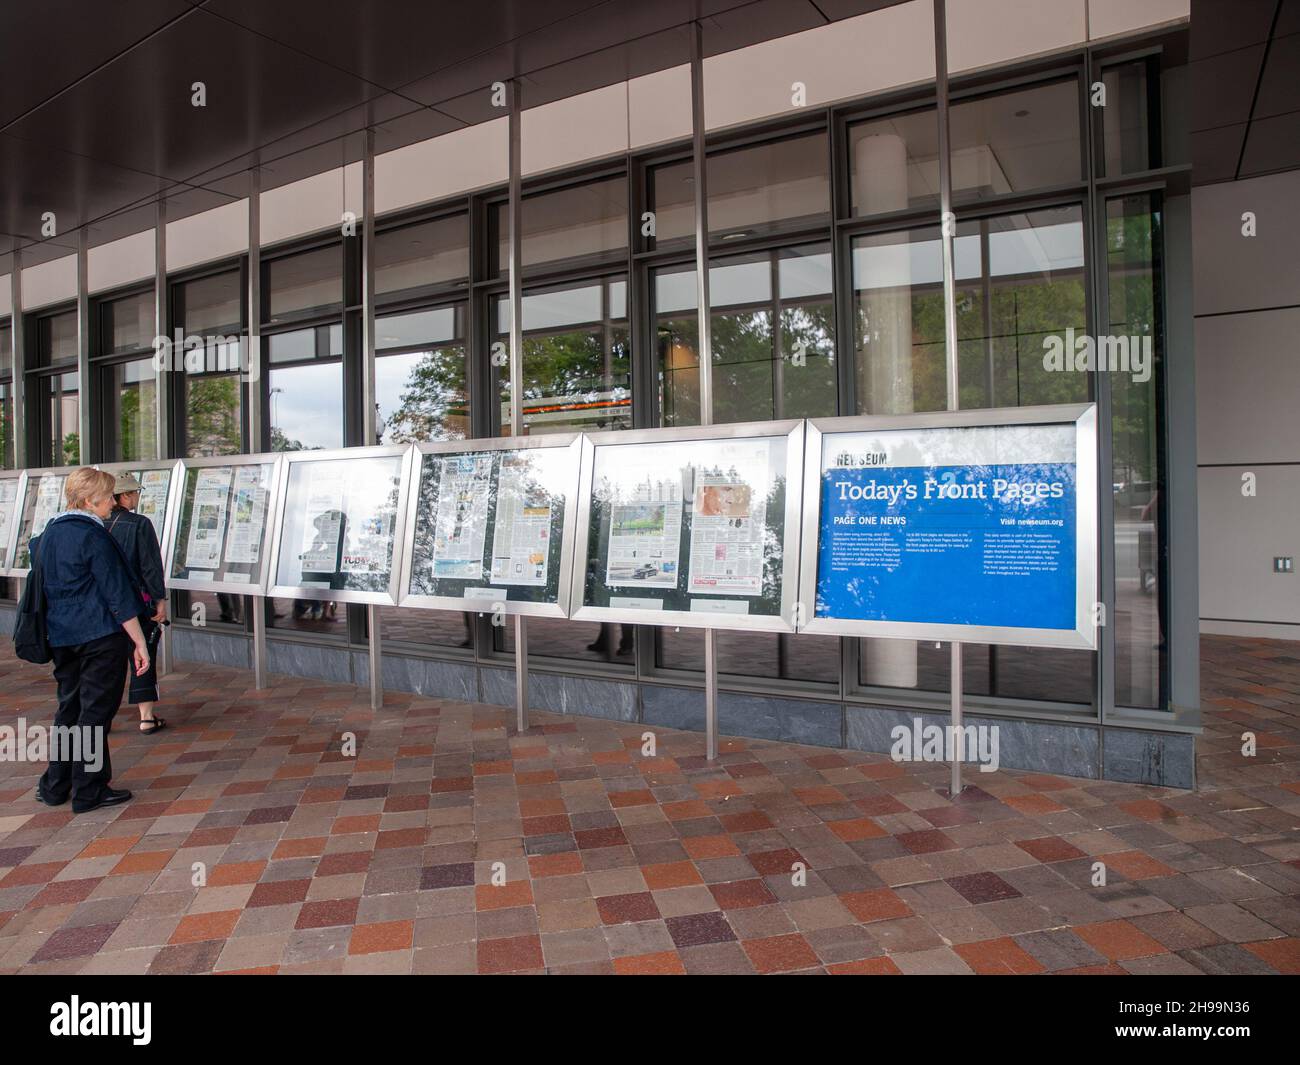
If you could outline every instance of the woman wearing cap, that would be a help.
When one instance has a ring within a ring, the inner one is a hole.
[[[149,651],[149,669],[139,676],[129,669],[130,684],[127,702],[139,705],[141,733],[150,734],[165,728],[166,720],[154,714],[155,703],[159,699],[155,661],[158,642],[167,613],[166,592],[160,546],[151,519],[134,512],[139,502],[141,485],[132,475],[117,477],[114,487],[114,507],[104,525],[121,547],[143,596],[139,618]]]

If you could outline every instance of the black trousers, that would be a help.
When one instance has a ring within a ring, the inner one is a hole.
[[[65,743],[58,752],[51,745],[51,761],[40,781],[41,792],[48,798],[59,802],[71,792],[75,799],[85,802],[96,801],[108,786],[112,776],[107,735],[123,698],[122,663],[131,644],[130,638],[120,630],[84,644],[51,648],[59,705],[54,722],[56,726],[78,726],[83,730],[81,757],[73,761]],[[98,769],[90,766],[85,741],[87,728],[95,730],[95,752],[99,757]]]
[[[159,701],[156,666],[157,650],[162,632],[162,626],[152,621],[152,615],[146,614],[139,618],[149,652],[149,666],[144,674],[136,676],[133,655],[134,645],[128,641],[126,652],[128,679],[127,703],[134,704]]]

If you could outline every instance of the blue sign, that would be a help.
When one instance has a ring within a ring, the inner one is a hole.
[[[960,465],[905,465],[909,458],[933,456],[932,445],[914,430],[895,443],[889,433],[873,434],[867,447],[842,449],[823,463],[815,614],[817,618],[950,625],[1027,628],[1072,631],[1076,629],[1076,466],[1058,438],[1040,450],[1049,461],[979,462],[1011,449],[1020,457],[1027,449],[990,447],[987,439],[958,440],[956,435],[973,430],[947,429],[945,454],[969,456],[976,461]]]

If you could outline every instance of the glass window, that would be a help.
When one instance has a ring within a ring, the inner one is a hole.
[[[1149,94],[1152,84],[1148,79],[1148,60],[1138,60],[1105,68],[1102,78],[1106,93],[1106,106],[1101,108],[1103,132],[1103,175],[1117,175],[1145,170],[1155,166],[1152,141],[1153,129],[1149,121],[1150,103]]]
[[[953,103],[949,115],[954,203],[963,203],[1009,193],[1078,182],[1082,179],[1077,81],[1072,79],[1027,89]],[[939,204],[937,113],[934,108],[855,124],[849,130],[850,183],[854,215],[870,215],[934,206]]]
[[[99,346],[101,355],[117,354],[152,348],[155,334],[155,303],[153,293],[149,291],[106,302],[101,307],[101,334]]]
[[[723,240],[736,239],[825,220],[830,211],[830,190],[827,134],[819,132],[732,150],[709,153],[707,165],[710,237]],[[654,246],[694,241],[694,180],[691,160],[652,168],[649,175],[648,197],[655,212],[656,233]]]
[[[523,296],[524,433],[626,428],[631,426],[631,365],[626,282],[622,277],[526,291]],[[497,368],[501,394],[501,434],[509,436],[511,387],[508,364]],[[497,339],[508,352],[509,301],[497,296],[492,305]]]
[[[141,359],[106,367],[105,377],[109,378],[106,401],[111,405],[106,415],[109,430],[109,450],[113,461],[131,461],[157,458],[156,372],[151,359]]]
[[[375,294],[381,296],[394,296],[411,294],[439,285],[466,279],[469,271],[469,240],[467,215],[452,216],[381,231],[375,236]]]
[[[241,364],[242,341],[242,274],[238,269],[175,285],[173,289],[173,302],[178,326],[185,335],[204,339],[203,374],[189,372],[179,375],[184,413],[184,452],[187,457],[231,455],[242,452],[242,387],[237,369]],[[236,612],[230,603],[222,602],[222,620],[231,620]]]
[[[714,422],[728,422],[830,416],[836,414],[836,380],[830,246],[813,244],[714,260],[710,268],[711,336],[713,351]],[[654,288],[661,410],[664,425],[691,425],[699,422],[696,277],[692,267],[676,267],[654,272]]]
[[[267,320],[273,324],[285,317],[322,313],[336,308],[343,303],[343,257],[341,245],[335,244],[323,248],[270,260],[265,264]]]
[[[1115,703],[1120,706],[1164,709],[1168,699],[1161,682],[1165,674],[1164,500],[1159,397],[1163,374],[1160,345],[1161,237],[1161,213],[1153,196],[1144,194],[1109,200],[1106,205],[1109,333],[1127,344],[1130,372],[1109,372],[1113,468],[1115,587]]]
[[[271,335],[267,340],[271,367],[268,377],[272,451],[295,451],[342,447],[344,442],[343,416],[342,325],[329,325]]]
[[[74,466],[80,464],[81,450],[79,431],[80,398],[79,391],[79,373],[71,373],[41,375],[37,380],[46,413],[48,460],[46,464],[53,466]]]
[[[539,265],[567,266],[622,257],[628,247],[627,180],[620,176],[523,197],[521,226],[522,266],[526,268]],[[507,205],[499,204],[491,209],[493,264],[493,273],[504,274],[508,268],[508,224]]]
[[[178,321],[186,333],[198,336],[206,334],[238,334],[242,328],[241,271],[232,270],[176,285],[173,290]]]
[[[37,337],[38,341],[38,365],[49,366],[64,362],[75,362],[78,354],[77,315],[74,310],[64,313],[38,319]]]
[[[470,421],[467,358],[464,340],[464,304],[454,306],[381,317],[376,320],[376,363],[375,367],[378,439],[385,444],[444,439],[462,439],[470,435]]]
[[[1082,221],[1077,206],[959,223],[954,245],[961,407],[1014,406],[1087,399],[1087,375],[1050,373],[1044,367],[1044,340],[1071,327],[1081,333],[1086,326]],[[940,410],[947,406],[941,243],[937,227],[854,238],[852,246],[857,401],[860,413],[893,414]]]
[[[954,250],[959,358],[959,405],[962,409],[1086,401],[1090,393],[1087,373],[1051,371],[1045,358],[1050,340],[1086,331],[1086,291],[1081,208],[1068,207],[961,222],[958,226]],[[861,414],[899,414],[946,409],[947,401],[941,242],[937,227],[857,238],[852,245],[857,399]],[[965,645],[964,683],[967,693],[1087,704],[1093,701],[1093,654],[1083,651]],[[867,639],[860,641],[859,680],[863,685],[941,691],[949,688],[949,647],[916,641]]]

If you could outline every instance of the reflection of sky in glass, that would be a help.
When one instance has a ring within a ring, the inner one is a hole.
[[[421,344],[438,344],[456,339],[456,307],[444,307],[410,313],[378,317],[376,324],[376,347],[380,349]]]
[[[270,405],[273,429],[279,429],[287,440],[299,442],[304,449],[343,447],[343,419],[342,368],[339,363],[311,365],[272,370],[269,376],[270,388],[283,390],[270,396]]]

